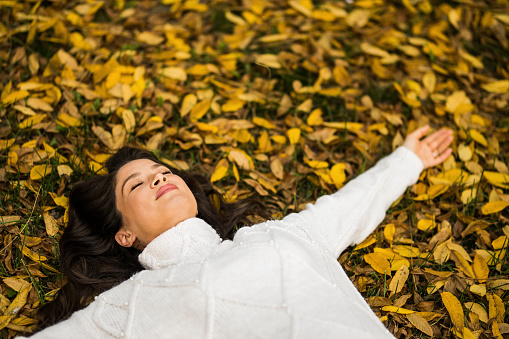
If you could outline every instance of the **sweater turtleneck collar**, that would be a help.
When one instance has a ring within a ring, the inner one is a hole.
[[[174,264],[202,260],[205,258],[221,243],[221,239],[215,230],[203,220],[198,218],[190,218],[176,225],[163,233],[150,242],[139,256],[140,263],[147,269],[157,269],[167,267]]]

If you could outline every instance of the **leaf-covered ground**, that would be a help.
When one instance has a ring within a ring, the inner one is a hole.
[[[454,153],[442,166],[423,172],[418,182],[392,206],[380,227],[363,243],[345,252],[339,261],[380,318],[397,338],[509,338],[509,263],[507,254],[509,231],[509,45],[509,4],[507,0],[367,0],[349,1],[319,0],[170,0],[152,1],[38,0],[14,1],[0,0],[0,197],[1,241],[0,326],[3,339],[34,330],[36,309],[51,298],[62,282],[58,264],[58,240],[66,224],[67,195],[75,183],[101,170],[102,164],[114,150],[128,143],[154,150],[168,165],[205,173],[230,202],[253,195],[264,201],[276,217],[298,209],[322,195],[334,191],[400,145],[406,134],[423,124],[455,130]]]

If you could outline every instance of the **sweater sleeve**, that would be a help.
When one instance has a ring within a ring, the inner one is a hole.
[[[68,319],[60,322],[30,336],[30,339],[53,339],[76,338],[80,339],[91,338],[97,338],[104,337],[104,333],[102,333],[92,319],[92,315],[95,310],[95,305],[91,303],[91,305],[81,310],[76,312]],[[26,337],[17,337],[17,339],[23,339]]]
[[[308,204],[305,210],[289,215],[283,219],[283,223],[299,224],[305,227],[305,232],[337,257],[350,245],[361,242],[375,229],[385,216],[385,212],[390,206],[408,187],[416,182],[423,168],[421,160],[411,151],[404,147],[400,147],[390,155],[382,159],[373,167],[350,182],[334,194],[320,197],[315,204]]]

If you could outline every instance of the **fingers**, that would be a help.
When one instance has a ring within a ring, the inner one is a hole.
[[[434,162],[433,166],[435,166],[445,161],[449,156],[452,152],[452,148],[451,150],[450,148],[440,153],[439,154],[434,160]]]
[[[430,127],[429,125],[425,125],[425,126],[419,128],[414,131],[407,136],[410,137],[414,137],[418,140],[425,136],[428,131]]]
[[[432,150],[439,153],[439,154],[444,152],[453,140],[452,131],[447,129],[442,129],[432,134],[422,141]]]

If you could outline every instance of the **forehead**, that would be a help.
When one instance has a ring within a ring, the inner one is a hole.
[[[118,172],[117,177],[119,181],[129,176],[134,173],[138,172],[142,173],[146,171],[152,171],[156,167],[162,166],[161,165],[151,160],[145,159],[137,159],[139,160],[134,160],[122,166]]]

